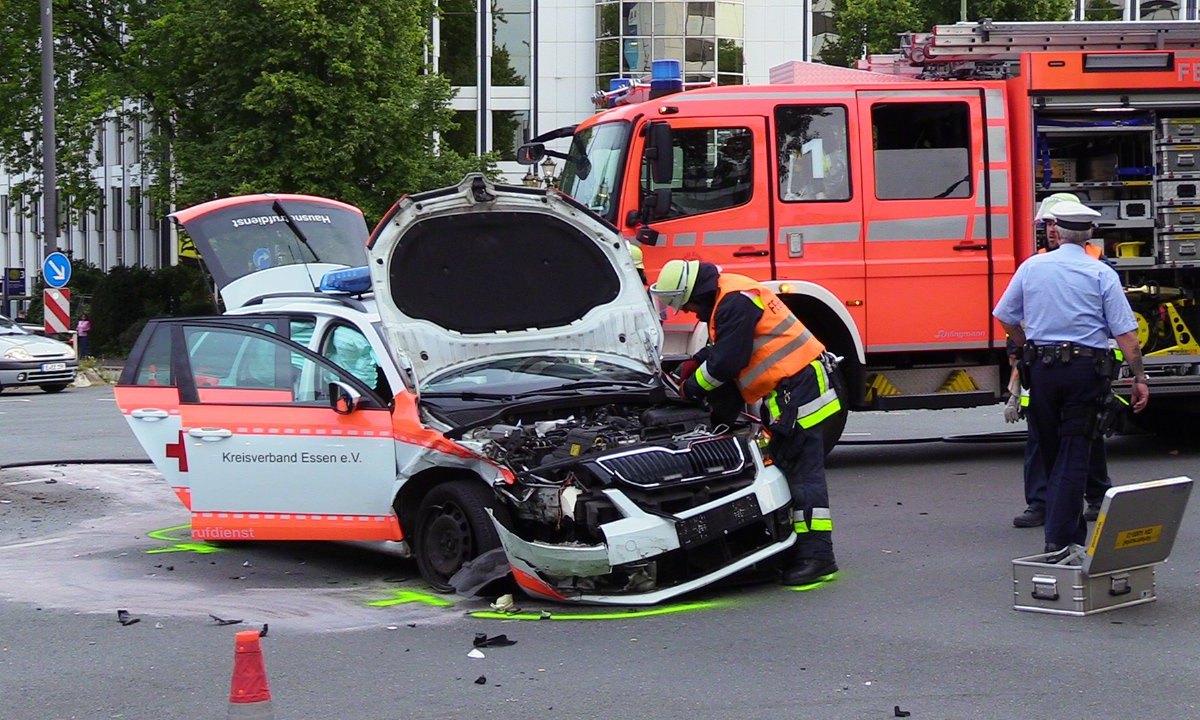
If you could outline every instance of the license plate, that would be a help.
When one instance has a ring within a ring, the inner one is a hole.
[[[762,518],[757,497],[752,494],[738,499],[728,504],[714,508],[689,518],[677,521],[676,529],[681,545],[685,549],[717,538],[726,533],[745,526]]]
[[[45,363],[41,365],[41,370],[44,372],[61,371],[66,369],[66,363],[61,362],[57,363]]]

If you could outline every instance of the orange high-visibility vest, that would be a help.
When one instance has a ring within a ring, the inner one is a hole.
[[[731,292],[741,292],[749,297],[764,311],[755,328],[753,350],[747,365],[734,380],[744,400],[748,403],[755,403],[772,391],[781,380],[797,373],[820,356],[826,348],[796,317],[776,294],[756,281],[742,275],[722,273],[718,279],[718,286],[713,315],[709,320],[709,342],[715,342],[717,330],[715,322],[717,308],[724,297]]]

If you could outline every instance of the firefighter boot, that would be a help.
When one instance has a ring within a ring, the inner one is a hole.
[[[783,569],[781,583],[789,586],[806,585],[833,579],[833,576],[838,570],[832,551],[831,533],[820,531],[809,531],[800,535],[792,549],[788,562]]]

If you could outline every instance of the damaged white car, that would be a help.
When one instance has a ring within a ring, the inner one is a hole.
[[[402,542],[434,589],[467,592],[509,572],[525,592],[541,598],[592,603],[655,604],[767,561],[792,545],[788,487],[781,473],[762,457],[760,428],[749,419],[718,426],[708,411],[679,400],[660,377],[661,326],[618,232],[583,206],[557,191],[491,185],[481,176],[469,176],[459,186],[403,198],[370,236],[356,208],[310,196],[248,196],[217,201],[175,213],[212,268],[228,312],[220,317],[153,320],[137,343],[117,389],[118,403],[145,449],[190,511],[194,538],[214,540],[382,540]]]

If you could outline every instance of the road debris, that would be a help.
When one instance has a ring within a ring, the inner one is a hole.
[[[468,657],[476,659],[481,659],[485,658],[485,654],[478,649],[474,648],[468,653]]]
[[[224,626],[238,624],[245,622],[241,619],[225,619],[210,613],[209,616],[220,626]]]
[[[473,682],[478,685],[482,685],[486,684],[487,680],[485,675],[481,675]]]
[[[131,625],[140,622],[140,618],[134,617],[126,609],[119,609],[117,612],[117,620],[124,626]]]
[[[499,647],[510,646],[516,644],[516,640],[510,640],[506,634],[500,634],[489,638],[486,633],[476,633],[473,642],[475,648],[488,647]]]
[[[903,718],[908,717],[912,714],[908,711],[901,710],[900,706],[896,705],[894,708],[894,716],[899,718]]]

